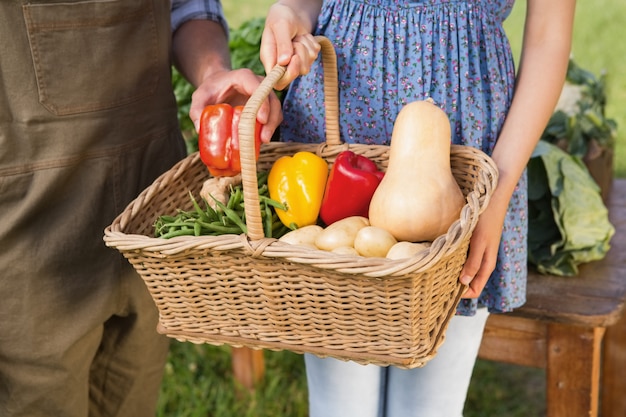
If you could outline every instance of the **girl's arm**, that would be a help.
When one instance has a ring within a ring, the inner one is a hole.
[[[276,84],[275,88],[280,90],[286,87],[295,77],[308,73],[313,62],[316,58],[320,50],[320,46],[314,39],[312,35],[322,4],[322,0],[280,0],[271,6],[266,17],[265,27],[262,37],[260,52],[260,57],[267,73],[277,64],[287,66],[286,72],[282,79]]]
[[[468,258],[461,274],[460,281],[471,286],[463,297],[474,298],[479,296],[495,267],[498,249],[507,208],[513,192],[554,110],[563,86],[569,61],[575,6],[575,0],[528,0],[521,57],[512,104],[492,155],[500,173],[498,185],[485,212],[481,216],[471,240]]]

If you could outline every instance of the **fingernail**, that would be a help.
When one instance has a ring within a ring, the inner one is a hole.
[[[464,275],[460,277],[460,282],[465,285],[469,285],[472,279],[473,278],[468,275]]]
[[[263,129],[261,132],[261,139],[263,143],[269,143],[272,137],[273,133],[268,130],[270,129]]]

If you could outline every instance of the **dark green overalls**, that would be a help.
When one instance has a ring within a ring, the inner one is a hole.
[[[170,78],[170,0],[42,1],[0,0],[0,415],[4,417],[25,416],[105,416],[152,417],[168,346],[167,338],[156,333],[157,311],[144,285],[124,258],[103,244],[103,230],[150,182],[184,156],[184,145],[179,132]]]

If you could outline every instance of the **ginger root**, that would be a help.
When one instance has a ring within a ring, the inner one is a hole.
[[[231,187],[242,183],[241,174],[239,174],[234,176],[212,177],[205,181],[200,192],[200,196],[204,199],[211,208],[217,209],[217,205],[215,200],[217,200],[223,204],[226,205],[229,199]]]

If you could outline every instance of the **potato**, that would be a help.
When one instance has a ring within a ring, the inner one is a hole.
[[[385,257],[390,248],[398,242],[391,233],[384,229],[373,226],[367,226],[359,230],[355,238],[354,247],[361,256],[370,257]]]
[[[357,256],[359,255],[357,251],[354,247],[350,247],[342,246],[343,247],[338,247],[332,250],[331,252],[338,254],[347,255],[353,255]]]
[[[316,225],[308,225],[288,232],[278,239],[279,241],[295,245],[307,246],[308,247],[317,248],[315,241],[317,237],[323,230],[322,226]]]
[[[324,229],[317,237],[314,244],[321,250],[333,251],[332,250],[339,247],[354,247],[354,240],[358,231],[364,227],[369,226],[369,222],[367,218],[359,216],[352,216],[340,220],[333,223]]]
[[[431,243],[429,242],[417,242],[417,243],[405,241],[400,241],[391,247],[386,255],[387,258],[394,259],[400,259],[413,257],[417,253],[430,247]]]

